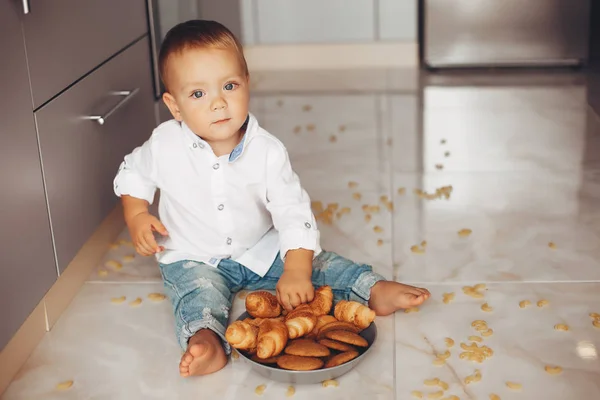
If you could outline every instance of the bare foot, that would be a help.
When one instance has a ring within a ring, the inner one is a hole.
[[[371,296],[369,302],[369,307],[376,312],[377,316],[385,316],[391,314],[400,309],[404,309],[417,306],[421,304],[430,297],[430,293],[427,289],[410,286],[393,281],[378,281],[371,289]]]
[[[179,366],[180,374],[183,377],[206,375],[217,371],[223,368],[227,363],[227,357],[219,337],[212,331],[208,329],[202,329],[189,339],[188,343],[188,347],[182,358]]]

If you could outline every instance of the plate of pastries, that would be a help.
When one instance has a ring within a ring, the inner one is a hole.
[[[370,350],[377,336],[374,311],[359,302],[342,300],[334,306],[331,286],[322,286],[316,290],[313,301],[299,306],[288,312],[280,305],[275,295],[266,291],[256,291],[248,294],[245,300],[246,311],[227,327],[225,336],[227,341],[256,372],[272,380],[289,383],[303,384],[316,383],[339,377],[354,368]]]

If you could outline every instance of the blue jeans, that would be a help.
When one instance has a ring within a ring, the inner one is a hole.
[[[185,350],[190,337],[201,329],[210,329],[222,338],[227,355],[231,350],[225,339],[225,332],[233,297],[239,290],[274,290],[283,270],[284,263],[278,255],[266,275],[262,278],[240,264],[230,259],[223,259],[216,268],[199,262],[191,261],[180,261],[169,264],[160,264],[165,289],[172,302],[176,325],[176,333],[181,347]],[[334,302],[344,299],[358,301],[366,305],[370,297],[370,291],[375,283],[386,278],[373,272],[371,266],[355,263],[331,252],[321,252],[313,261],[312,283],[316,288],[325,285],[331,286],[334,294]]]

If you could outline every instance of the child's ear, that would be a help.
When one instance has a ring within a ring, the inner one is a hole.
[[[166,92],[162,95],[162,99],[165,104],[170,111],[174,119],[178,121],[182,121],[182,117],[179,108],[175,99],[170,93]]]

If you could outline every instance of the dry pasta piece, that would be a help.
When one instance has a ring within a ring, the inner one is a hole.
[[[439,358],[433,359],[435,360],[431,363],[436,366],[441,366],[446,364],[446,360],[438,357]]]
[[[525,308],[530,305],[531,305],[531,302],[528,300],[523,300],[519,302],[519,307],[521,308]]]
[[[455,293],[451,292],[453,293],[444,293],[443,296],[443,301],[445,304],[449,304],[455,297]]]
[[[437,378],[428,379],[424,380],[424,384],[427,386],[436,386],[440,383],[440,379],[436,377]]]
[[[544,299],[537,301],[537,306],[541,308],[542,307],[544,307],[548,305],[549,303],[549,301]]]
[[[119,262],[115,260],[110,260],[105,263],[106,268],[107,267],[109,267],[115,270],[121,270],[122,268],[122,264]]]
[[[358,185],[358,183],[354,181],[349,181],[348,184],[348,188],[356,188]]]
[[[417,245],[412,245],[410,249],[412,253],[419,254],[424,254],[426,250]]]
[[[490,328],[485,331],[481,332],[481,335],[485,337],[488,337],[492,335],[493,334],[493,330]]]
[[[468,339],[469,341],[476,342],[482,342],[482,338],[478,336],[469,336]]]
[[[108,271],[104,269],[99,269],[97,273],[99,275],[97,276],[106,277],[108,275]]]
[[[414,390],[414,391],[411,392],[412,397],[416,398],[417,399],[422,399],[423,397],[423,393],[419,391]]]
[[[449,388],[449,384],[445,382],[440,380],[439,384],[438,385],[442,390],[447,391]]]
[[[516,390],[521,390],[522,388],[522,384],[514,382],[508,381],[507,380],[506,385],[509,389]]]
[[[294,386],[288,386],[288,388],[286,392],[286,397],[291,397],[295,394],[295,390]]]
[[[548,245],[549,248],[555,250],[553,249],[557,249],[557,245],[553,242],[549,242]]]
[[[382,228],[379,226],[375,226],[373,229],[374,232],[377,233],[381,233],[383,232],[383,228]]]
[[[445,338],[445,343],[448,348],[449,348],[453,347],[455,343],[453,339],[448,337],[449,338]]]
[[[378,239],[377,244],[377,246],[382,246],[384,243],[382,239]]]
[[[151,300],[157,302],[158,302],[162,301],[166,299],[166,295],[165,295],[161,293],[151,293],[146,297]]]
[[[569,330],[569,326],[565,324],[559,323],[561,324],[556,324],[554,327],[555,330],[563,331],[567,331]]]
[[[501,398],[496,394],[490,394],[489,397],[490,400],[501,400]]]
[[[589,314],[590,318],[595,319],[600,319],[600,314],[593,312]]]
[[[365,218],[365,222],[367,222],[367,223],[371,221],[372,218],[370,214],[366,214],[364,218]]]
[[[480,283],[475,285],[474,284],[473,288],[478,291],[486,289],[486,284]]]
[[[232,351],[231,356],[231,358],[235,360],[239,359],[239,353],[236,351]]]
[[[334,379],[329,379],[331,380],[326,380],[322,382],[322,386],[325,387],[333,386],[334,387],[338,387],[339,385],[338,381]]]
[[[458,231],[458,236],[461,237],[467,237],[472,234],[472,230],[467,228],[465,228]]]
[[[592,322],[593,326],[597,328],[600,328],[600,320],[596,320]]]
[[[451,396],[445,398],[442,400],[460,400],[460,398],[459,397],[455,395],[451,395]]]
[[[552,375],[560,374],[562,372],[562,368],[559,366],[551,366],[547,365],[546,367],[545,365],[545,371],[548,373]]]
[[[402,187],[399,187],[397,191],[398,195],[404,195],[406,192],[406,188]]]
[[[261,395],[265,392],[266,388],[266,385],[264,384],[257,386],[255,390],[255,394],[260,395]]]
[[[419,308],[417,307],[411,307],[413,308],[408,308],[403,311],[406,313],[408,313],[419,312]]]
[[[57,384],[56,387],[57,390],[66,390],[72,387],[74,382],[73,380],[69,380]]]
[[[438,354],[438,358],[445,360],[449,358],[451,355],[450,351],[446,350],[444,353]]]
[[[361,200],[362,196],[361,193],[357,192],[353,193],[352,197],[356,200]]]
[[[492,307],[487,304],[489,303],[485,303],[481,306],[481,310],[485,312],[492,312],[493,310],[493,308]]]
[[[128,304],[132,307],[136,307],[142,304],[142,299],[138,297],[139,298],[137,298]]]
[[[120,304],[126,301],[126,296],[119,296],[121,297],[116,297],[111,299],[111,303],[114,304]]]

